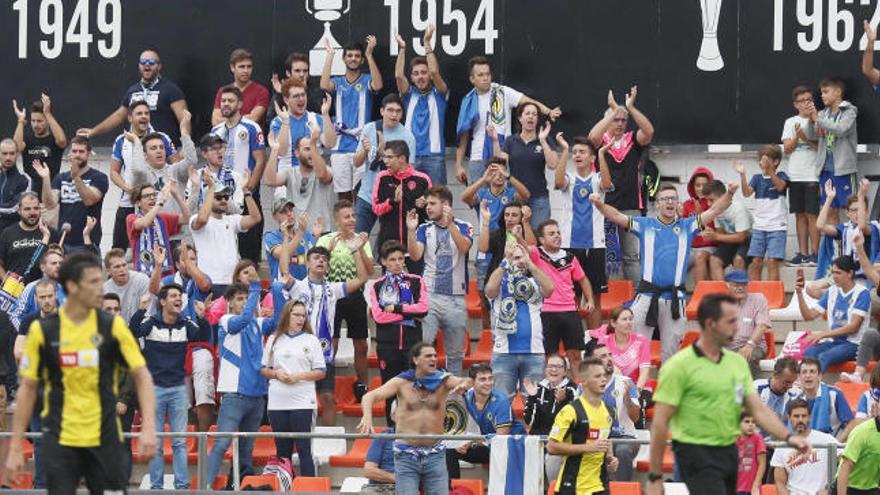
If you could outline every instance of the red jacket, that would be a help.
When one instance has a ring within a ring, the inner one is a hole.
[[[700,213],[710,208],[708,201],[706,198],[698,199],[694,184],[697,177],[701,175],[706,176],[710,182],[714,180],[713,173],[707,168],[703,167],[699,167],[694,170],[688,183],[687,189],[690,199],[686,200],[682,205],[682,217],[688,217],[696,214],[696,202],[700,201]],[[699,233],[694,239],[692,246],[696,248],[703,247],[713,247],[718,245],[717,243],[705,241]],[[714,222],[705,226],[705,228],[715,228]]]

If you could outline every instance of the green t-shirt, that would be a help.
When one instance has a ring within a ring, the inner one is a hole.
[[[653,397],[654,401],[676,406],[677,410],[671,421],[670,427],[673,440],[683,443],[710,446],[732,446],[740,430],[740,419],[745,397],[755,394],[751,373],[745,359],[737,353],[723,349],[719,363],[712,362],[694,344],[671,357],[661,368],[657,390]]]
[[[344,282],[357,278],[357,266],[356,261],[350,249],[345,242],[339,240],[331,254],[329,268],[326,280],[330,282]],[[331,241],[339,235],[338,232],[331,232],[320,237],[316,244],[318,246],[329,248]],[[370,245],[369,242],[364,245],[365,252],[368,256],[372,257]]]
[[[844,451],[843,456],[854,463],[849,475],[848,488],[867,490],[878,488],[880,475],[880,437],[877,420],[872,418],[864,422],[853,429],[848,437]]]

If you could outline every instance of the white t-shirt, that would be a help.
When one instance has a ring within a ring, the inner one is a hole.
[[[270,336],[265,344],[261,363],[263,367],[269,367],[289,373],[297,373],[327,369],[318,338],[312,334],[303,332],[292,335],[285,333],[281,335],[274,347],[275,335]],[[287,384],[275,379],[269,379],[267,410],[297,410],[304,409],[313,410],[317,409],[316,389],[314,381],[300,381],[294,384]],[[270,348],[272,357],[270,363]]]
[[[485,140],[487,119],[492,124],[499,136],[511,136],[512,121],[515,117],[513,110],[518,106],[524,94],[504,85],[497,85],[499,95],[503,100],[503,105],[497,109],[501,111],[493,118],[489,116],[491,89],[484,94],[478,95],[479,111],[479,119],[472,130],[471,155],[470,160],[483,160],[483,148]]]
[[[716,217],[714,222],[716,227],[724,229],[728,234],[732,234],[747,231],[751,231],[752,227],[752,218],[748,210],[741,200],[733,200],[731,206],[720,215]]]
[[[208,222],[199,230],[191,229],[197,215],[193,215],[189,222],[195,247],[197,251],[197,261],[201,270],[217,285],[227,285],[232,283],[232,277],[235,267],[239,261],[238,240],[237,234],[245,231],[241,227],[242,215],[223,215],[220,219],[210,216]]]
[[[789,177],[792,182],[818,182],[819,178],[819,169],[817,168],[816,159],[817,152],[806,142],[798,138],[795,129],[795,124],[799,124],[805,135],[811,139],[815,139],[813,128],[808,118],[795,115],[787,119],[784,124],[783,132],[781,138],[783,141],[787,139],[797,139],[798,143],[788,158],[788,173]]]
[[[788,475],[788,487],[790,495],[815,495],[821,490],[825,489],[828,483],[828,464],[827,449],[813,447],[809,453],[803,454],[791,448],[782,448],[776,449],[770,463],[771,467],[783,467]],[[835,443],[838,441],[831,435],[812,429],[807,438],[811,445]]]

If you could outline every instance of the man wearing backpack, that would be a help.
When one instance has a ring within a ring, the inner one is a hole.
[[[414,135],[407,127],[402,124],[404,106],[400,97],[396,94],[389,94],[383,98],[380,111],[382,119],[366,124],[361,132],[361,139],[354,155],[353,162],[355,167],[365,166],[366,168],[358,190],[355,208],[357,221],[356,226],[356,232],[371,232],[377,220],[377,216],[372,209],[372,201],[373,185],[378,174],[385,166],[382,160],[385,142],[401,140],[407,143],[409,151],[408,163],[414,163],[415,159],[416,144]]]

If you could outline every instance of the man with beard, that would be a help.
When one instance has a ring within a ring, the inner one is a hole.
[[[778,448],[773,454],[770,464],[774,469],[774,475],[777,492],[781,494],[795,494],[814,495],[828,493],[826,489],[828,484],[828,463],[835,461],[828,458],[828,450],[823,447],[816,447],[804,452],[789,448]],[[804,438],[812,445],[822,445],[838,443],[832,435],[811,428],[810,411],[807,401],[803,399],[795,399],[788,404],[788,420],[794,433]]]
[[[63,251],[58,245],[50,245],[40,259],[39,268],[43,275],[41,279],[35,281],[28,284],[21,293],[16,302],[16,305],[8,312],[13,325],[19,331],[26,331],[27,329],[22,329],[21,324],[25,317],[38,312],[40,307],[36,297],[35,287],[43,280],[49,280],[55,283],[57,300],[59,305],[63,303],[66,299],[63,287],[58,282],[58,276],[59,270],[63,257]]]
[[[42,274],[37,263],[50,242],[56,236],[41,219],[39,196],[34,192],[26,192],[19,197],[18,208],[19,222],[8,227],[0,233],[0,279],[4,279],[10,273],[22,277],[21,285],[27,284],[41,278]]]
[[[260,184],[266,161],[264,137],[259,125],[241,115],[242,93],[237,87],[228,86],[221,89],[220,104],[220,112],[224,120],[218,125],[212,128],[211,133],[218,135],[226,144],[225,166],[247,177],[244,190],[252,193],[256,206],[260,209]],[[257,225],[239,236],[239,250],[241,257],[259,263],[261,259],[260,245],[263,228],[262,218]],[[245,207],[245,214],[249,210]]]
[[[248,211],[247,217],[238,214],[226,215],[230,192],[225,185],[215,182],[213,175],[209,173],[202,173],[207,189],[204,202],[196,215],[190,219],[189,224],[192,231],[193,240],[198,256],[198,267],[213,281],[213,294],[218,297],[224,294],[227,288],[232,282],[232,274],[239,260],[238,233],[244,232],[258,224],[262,219],[260,211],[250,191],[244,193],[245,201]]]
[[[726,194],[709,209],[698,216],[678,218],[678,193],[675,185],[667,184],[660,186],[657,196],[658,217],[628,216],[606,202],[602,195],[595,192],[590,195],[590,200],[606,219],[636,235],[640,242],[641,264],[641,277],[632,306],[636,332],[651,340],[655,329],[659,328],[663,362],[668,359],[679,350],[679,345],[684,334],[686,321],[684,317],[685,299],[684,287],[692,241],[697,234],[730,206],[737,184],[731,182]]]
[[[189,209],[196,212],[203,204],[207,190],[202,178],[204,173],[210,173],[214,178],[215,183],[223,184],[230,192],[231,197],[227,205],[227,214],[241,213],[244,202],[243,189],[247,179],[240,173],[225,165],[224,161],[226,150],[226,143],[217,135],[209,133],[201,138],[199,144],[201,155],[205,162],[205,166],[201,169],[189,168],[189,181],[186,186]]]
[[[612,417],[611,438],[635,438],[636,432],[635,422],[640,418],[639,391],[631,378],[616,372],[610,350],[604,344],[598,344],[593,348],[592,357],[601,360],[605,368],[607,384],[602,395],[603,400]],[[614,444],[613,449],[614,456],[621,462],[614,477],[615,481],[631,481],[633,477],[633,461],[639,449],[639,445],[625,444]]]
[[[782,357],[776,360],[770,379],[758,379],[753,382],[757,394],[763,403],[776,413],[780,420],[786,421],[788,403],[798,395],[797,391],[793,387],[798,378],[798,363],[790,358]]]
[[[363,417],[358,426],[358,433],[374,434],[372,408],[374,402],[397,397],[396,434],[425,434],[442,435],[444,431],[445,405],[450,394],[460,393],[470,388],[474,382],[469,378],[461,378],[437,369],[437,352],[431,344],[419,343],[410,351],[410,369],[393,378],[377,389],[367,393],[362,400]],[[426,495],[436,495],[449,493],[449,475],[446,464],[444,442],[431,440],[394,440],[394,463],[396,482],[395,493],[401,495],[417,493],[421,484]]]
[[[23,157],[23,167],[26,173],[31,179],[32,190],[40,196],[42,188],[42,182],[34,169],[27,166],[35,160],[40,160],[47,164],[52,178],[58,175],[60,171],[62,156],[68,142],[65,132],[52,113],[52,103],[49,95],[42,93],[39,101],[34,102],[31,106],[30,123],[31,133],[25,134],[26,113],[24,109],[19,108],[17,102],[13,99],[13,108],[17,118],[17,123],[13,137],[16,144]]]
[[[434,53],[432,40],[435,29],[434,24],[429,24],[425,32],[422,42],[426,55],[414,57],[410,62],[410,83],[404,73],[406,54],[406,43],[400,34],[395,35],[399,50],[395,68],[395,78],[399,94],[405,102],[406,125],[414,134],[416,141],[414,166],[418,170],[428,175],[435,186],[446,185],[447,180],[444,130],[449,93],[449,89],[440,72],[439,64]]]
[[[33,166],[43,181],[42,198],[45,209],[50,210],[58,205],[58,226],[69,223],[72,228],[66,237],[65,247],[67,251],[75,251],[87,249],[83,236],[88,216],[96,219],[96,225],[90,233],[91,244],[99,247],[102,235],[101,220],[104,197],[110,187],[107,175],[89,166],[89,160],[92,149],[91,143],[87,137],[77,136],[71,140],[70,157],[70,170],[60,174],[52,179],[47,165],[35,161]]]
[[[183,122],[187,105],[183,93],[175,83],[163,77],[161,73],[163,66],[158,53],[154,50],[145,50],[140,54],[138,67],[142,80],[131,85],[127,90],[118,108],[97,125],[91,128],[81,128],[77,130],[77,135],[91,138],[107,133],[119,127],[125,121],[127,110],[132,102],[141,100],[147,102],[153,115],[153,121],[157,131],[166,133],[171,136],[175,143],[180,139],[177,122]]]
[[[125,131],[116,138],[113,146],[110,164],[110,179],[122,191],[114,222],[113,240],[112,248],[128,249],[129,241],[126,231],[126,219],[129,214],[135,213],[135,209],[130,197],[134,185],[132,171],[134,158],[133,141],[127,139]],[[150,107],[144,100],[132,102],[128,110],[128,120],[130,124],[128,132],[141,139],[147,135],[155,133],[161,137],[164,142],[166,156],[171,158],[172,162],[182,159],[183,155],[176,155],[175,148],[170,138],[167,134],[155,131],[151,124]]]
[[[20,194],[31,188],[31,181],[28,176],[20,172],[17,166],[18,150],[16,143],[10,138],[0,140],[0,231],[16,222],[18,215],[16,209]]]
[[[325,38],[325,47],[328,52],[320,81],[320,88],[326,92],[335,93],[335,126],[340,135],[338,143],[333,147],[330,162],[335,178],[333,190],[342,198],[353,200],[352,193],[364,174],[364,169],[353,162],[354,155],[364,126],[370,118],[372,107],[372,96],[383,89],[382,77],[373,55],[377,42],[375,35],[368,35],[366,48],[360,43],[353,43],[346,46],[342,54],[346,69],[345,75],[331,77],[331,71],[336,50],[331,46],[329,38]],[[369,67],[369,74],[362,74],[361,67],[365,59]]]
[[[251,52],[242,48],[236,48],[231,53],[229,59],[229,68],[234,78],[233,82],[217,90],[210,122],[216,126],[224,120],[221,109],[223,90],[227,87],[236,87],[242,94],[242,100],[241,113],[249,120],[262,125],[264,121],[270,102],[269,92],[266,87],[252,80],[253,64],[253,56]]]
[[[321,101],[320,114],[306,110],[309,100],[307,88],[303,83],[291,77],[281,87],[284,105],[276,105],[275,111],[277,115],[270,126],[269,141],[273,151],[277,156],[269,159],[270,169],[276,166],[279,173],[286,169],[299,167],[300,161],[296,154],[295,144],[303,137],[310,137],[314,131],[319,131],[321,138],[321,147],[329,149],[336,145],[338,138],[329,113],[333,98],[326,94]],[[283,130],[288,136],[287,146],[280,146],[280,136]]]

